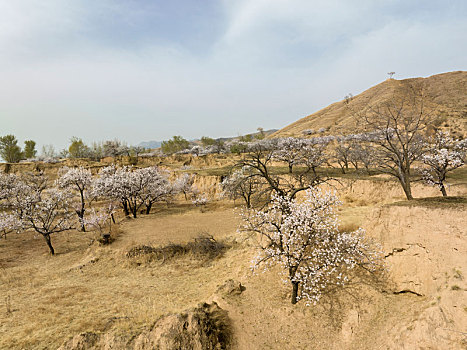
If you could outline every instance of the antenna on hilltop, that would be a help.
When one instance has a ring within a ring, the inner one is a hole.
[[[389,79],[393,79],[393,77],[395,74],[395,72],[388,72],[387,74],[389,75]]]

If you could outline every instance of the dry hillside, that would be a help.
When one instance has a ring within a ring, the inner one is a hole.
[[[381,104],[388,100],[396,93],[402,90],[404,86],[411,84],[423,84],[427,105],[436,117],[436,125],[442,128],[450,130],[455,135],[464,136],[467,132],[467,71],[458,71],[434,75],[427,78],[416,78],[401,80],[389,79],[371,88],[352,98],[352,110],[347,105],[344,100],[332,104],[285,127],[272,135],[272,137],[301,136],[304,130],[312,130],[316,131],[322,128],[327,129],[326,134],[346,134],[353,133],[357,127],[355,118],[352,111],[364,108],[369,105]]]

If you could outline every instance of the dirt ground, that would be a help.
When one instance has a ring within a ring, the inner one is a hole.
[[[253,274],[250,267],[255,245],[242,234],[237,233],[238,216],[231,202],[213,202],[203,211],[185,202],[157,208],[152,214],[136,219],[123,219],[113,234],[115,240],[110,246],[101,246],[95,241],[96,233],[71,231],[52,237],[57,256],[50,256],[44,241],[32,233],[12,234],[0,242],[0,349],[56,349],[66,340],[81,332],[112,332],[129,336],[147,328],[163,315],[184,310],[205,301],[215,301],[228,312],[234,331],[236,349],[462,349],[466,344],[467,305],[465,277],[467,273],[467,234],[466,207],[454,205],[438,208],[393,206],[391,202],[399,201],[400,192],[390,184],[362,182],[342,191],[344,205],[341,212],[342,227],[353,228],[361,225],[383,244],[389,271],[389,279],[384,286],[362,286],[325,299],[317,305],[309,307],[302,303],[290,305],[290,288],[283,284],[278,270],[272,269],[264,273]],[[127,258],[125,254],[133,247],[143,245],[162,246],[172,243],[187,243],[203,233],[212,235],[216,240],[227,242],[230,248],[219,258],[207,260],[188,255],[165,261],[150,261]],[[246,289],[239,296],[225,296],[216,293],[217,287],[229,279],[239,280]],[[421,187],[414,190],[419,194],[424,191]]]

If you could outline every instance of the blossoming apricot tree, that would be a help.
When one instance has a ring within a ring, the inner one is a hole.
[[[427,153],[423,155],[421,161],[429,167],[422,170],[422,177],[425,181],[427,183],[434,186],[438,186],[444,197],[448,196],[447,195],[445,184],[447,173],[460,167],[465,164],[465,158],[467,151],[467,144],[466,140],[454,140],[448,133],[438,132],[434,137],[433,143],[431,144]]]
[[[266,210],[250,210],[243,213],[243,223],[242,230],[255,232],[259,235],[261,249],[254,262],[254,268],[260,264],[271,265],[279,265],[287,276],[288,283],[292,284],[292,305],[303,299],[310,303],[316,303],[324,293],[328,291],[330,287],[343,286],[349,281],[350,275],[355,268],[361,267],[370,272],[376,271],[380,263],[380,254],[369,242],[365,237],[365,232],[362,228],[352,232],[339,232],[335,208],[340,202],[334,194],[314,188],[306,191],[303,201],[278,195],[273,195],[270,205]]]

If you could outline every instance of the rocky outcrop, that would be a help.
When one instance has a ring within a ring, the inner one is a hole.
[[[236,281],[232,279],[228,279],[222,284],[217,287],[216,294],[217,295],[221,297],[227,297],[239,295],[246,289],[239,281]]]

